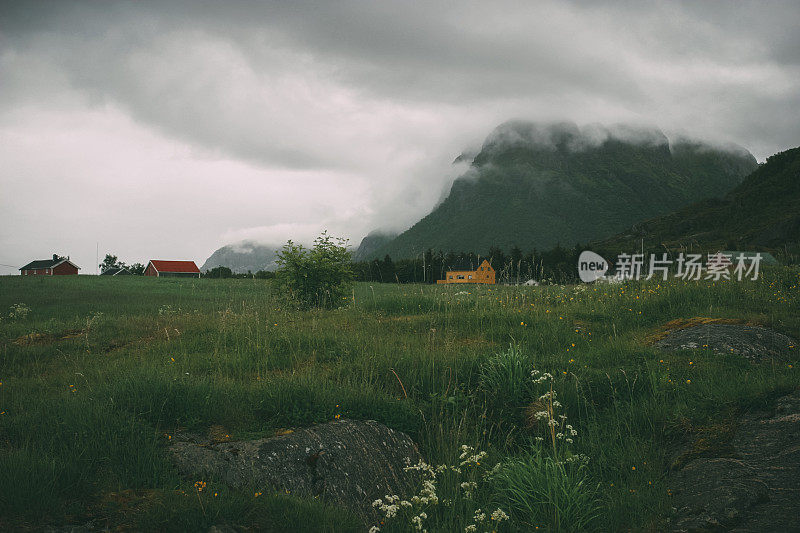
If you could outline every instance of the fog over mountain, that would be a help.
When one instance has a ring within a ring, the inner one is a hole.
[[[610,236],[632,224],[703,199],[718,198],[736,186],[758,166],[755,157],[742,147],[734,145],[717,146],[683,136],[671,140],[656,127],[626,124],[578,126],[571,122],[540,123],[515,120],[500,125],[488,135],[479,153],[472,158],[469,169],[455,181],[445,199],[421,220],[395,238],[364,240],[356,255],[359,259],[392,258],[411,258],[426,251],[487,253],[493,246],[507,250],[516,245],[526,251],[547,249],[559,245],[569,248],[579,243]],[[456,160],[468,159],[464,154]]]
[[[128,263],[156,258],[203,260],[221,246],[246,240],[260,243],[309,242],[324,228],[357,244],[372,230],[402,232],[436,207],[465,166],[450,164],[459,153],[477,154],[487,133],[506,120],[657,124],[672,141],[683,131],[697,138],[747,147],[759,160],[797,144],[800,129],[794,110],[800,108],[800,39],[796,27],[800,6],[792,1],[718,3],[682,2],[464,2],[313,2],[110,1],[54,0],[0,3],[0,273],[13,273],[26,262],[58,253],[71,256],[87,273],[93,273],[96,254],[113,253]]]
[[[275,271],[278,267],[276,262],[277,256],[277,251],[281,249],[282,244],[264,244],[251,241],[243,241],[224,246],[213,253],[199,268],[204,272],[220,266],[228,267],[235,273],[245,273],[250,272],[255,273],[262,270]]]

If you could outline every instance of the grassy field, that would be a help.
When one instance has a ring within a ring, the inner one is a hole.
[[[482,469],[501,464],[487,480],[475,472],[443,476],[438,487],[440,505],[426,507],[425,528],[430,531],[461,531],[475,523],[478,530],[617,530],[658,528],[670,510],[668,472],[679,443],[700,437],[704,447],[723,446],[743,409],[766,403],[800,384],[797,364],[757,365],[704,350],[666,354],[647,345],[670,320],[700,317],[747,320],[800,338],[799,271],[776,268],[755,282],[639,282],[612,286],[488,287],[358,284],[339,309],[303,311],[292,306],[269,281],[74,277],[2,277],[0,286],[0,530],[89,521],[138,530],[202,530],[221,521],[262,530],[363,531],[367,529],[342,508],[290,495],[231,490],[213,480],[181,480],[165,452],[175,428],[204,432],[219,425],[236,440],[271,435],[278,430],[342,418],[373,419],[410,434],[431,464],[458,464],[462,443],[486,452]],[[530,419],[551,385],[575,434],[571,445],[561,438],[554,452],[548,433]],[[501,508],[511,519],[476,523],[475,513]],[[381,524],[382,531],[413,529],[408,514]],[[552,380],[533,381],[532,369],[552,374]],[[208,483],[199,493],[194,482]]]

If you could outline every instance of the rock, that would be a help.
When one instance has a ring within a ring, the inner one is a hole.
[[[690,463],[676,475],[673,482],[676,512],[680,518],[674,523],[678,531],[701,531],[727,528],[737,523],[751,507],[768,500],[769,487],[758,476],[754,468],[739,460],[728,458],[700,458]]]
[[[210,442],[188,435],[176,435],[170,449],[181,474],[196,480],[215,480],[236,488],[253,487],[258,490],[264,489],[323,498],[337,503],[368,519],[373,516],[372,502],[389,494],[410,494],[414,489],[415,474],[403,470],[406,466],[418,463],[421,457],[416,446],[408,436],[373,421],[340,420],[305,428],[280,436],[248,441]]]
[[[700,457],[690,462],[674,475],[671,482],[675,514],[672,524],[674,531],[780,532],[800,531],[800,390],[778,399],[773,412],[752,412],[744,417],[734,435],[731,444],[733,457],[717,458]]]
[[[759,362],[763,360],[789,360],[799,352],[797,348],[797,341],[787,336],[766,328],[754,326],[719,324],[704,324],[670,332],[666,336],[654,343],[656,347],[666,350],[709,349],[719,353],[740,355],[754,362]]]

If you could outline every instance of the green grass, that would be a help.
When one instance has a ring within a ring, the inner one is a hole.
[[[758,281],[717,283],[705,282],[633,283],[620,286],[480,287],[359,284],[338,310],[298,310],[266,280],[211,280],[75,277],[2,277],[0,285],[0,528],[39,527],[49,524],[95,522],[146,530],[197,530],[222,522],[269,530],[366,530],[346,511],[317,500],[233,490],[212,482],[202,494],[195,493],[194,480],[181,479],[167,457],[167,434],[179,427],[202,433],[219,424],[236,439],[270,435],[278,429],[315,424],[335,418],[373,419],[412,435],[431,464],[457,464],[461,443],[488,451],[488,463],[503,462],[503,475],[487,482],[467,500],[454,480],[442,480],[442,495],[452,494],[453,505],[429,511],[428,531],[464,530],[476,509],[505,509],[512,518],[500,526],[508,530],[526,530],[532,523],[553,530],[616,530],[658,528],[669,512],[667,473],[679,442],[701,435],[704,447],[725,446],[726,430],[743,410],[766,403],[800,384],[797,364],[756,365],[708,351],[660,353],[645,341],[665,323],[676,318],[706,317],[746,319],[800,338],[799,271],[775,268]],[[581,471],[558,469],[526,423],[525,408],[543,392],[530,382],[531,368],[554,374],[554,387],[570,424],[579,431],[571,451],[590,457]],[[8,316],[14,303],[30,307],[27,316]],[[384,525],[384,529],[406,530],[408,522]]]

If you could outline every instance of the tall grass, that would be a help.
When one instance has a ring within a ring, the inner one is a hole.
[[[580,532],[600,529],[598,519],[601,513],[597,484],[593,484],[585,465],[566,463],[555,458],[536,452],[507,461],[495,477],[497,488],[497,499],[508,506],[521,528],[530,530],[541,528],[556,532]]]
[[[93,517],[144,529],[196,529],[227,520],[258,528],[286,519],[286,529],[308,529],[312,515],[320,526],[351,523],[346,512],[313,499],[257,500],[249,493],[226,490],[212,503],[180,495],[192,494],[194,480],[179,479],[167,456],[168,435],[178,427],[201,433],[221,424],[235,439],[272,435],[277,429],[314,424],[335,418],[374,419],[413,436],[430,463],[454,463],[463,443],[479,447],[504,466],[504,480],[496,490],[479,494],[478,506],[501,506],[513,514],[509,529],[530,527],[616,530],[655,528],[669,511],[666,476],[673,442],[692,430],[718,426],[800,384],[797,362],[758,365],[705,350],[662,354],[645,341],[669,320],[696,316],[745,319],[800,337],[798,270],[779,269],[754,282],[640,282],[617,286],[457,287],[418,285],[358,284],[339,310],[304,310],[295,307],[266,280],[0,277],[0,494],[0,527],[79,521]],[[551,373],[566,416],[579,431],[573,450],[590,458],[582,470],[562,470],[538,449],[524,412],[538,394],[531,386],[531,369]],[[429,530],[463,528],[472,519],[455,510],[438,512]],[[118,493],[137,490],[138,503],[120,506]],[[545,496],[554,504],[529,508]],[[18,314],[16,304],[24,304],[31,311]],[[284,515],[278,508],[285,503],[293,510]]]

